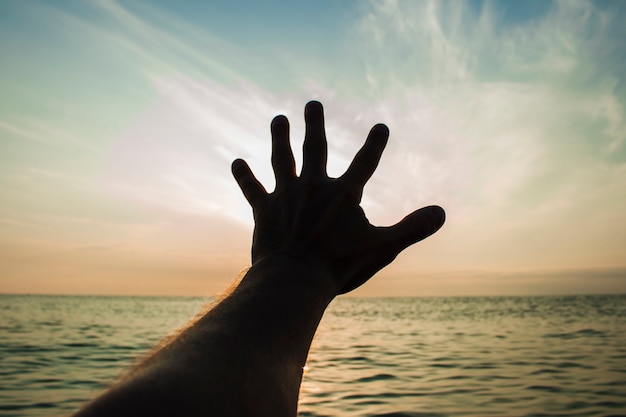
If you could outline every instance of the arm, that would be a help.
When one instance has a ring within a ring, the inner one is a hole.
[[[311,101],[305,108],[306,131],[301,175],[297,176],[289,139],[289,123],[283,115],[272,121],[272,163],[276,179],[276,189],[268,194],[243,160],[233,162],[233,174],[253,210],[255,222],[252,251],[252,266],[232,293],[176,338],[145,361],[126,378],[80,412],[76,416],[243,416],[295,416],[302,371],[314,333],[325,309],[335,296],[358,287],[395,258],[400,251],[437,231],[446,219],[443,210],[435,205],[415,211],[392,227],[375,227],[370,224],[359,205],[363,187],[375,170],[387,141],[388,131],[385,125],[376,125],[344,175],[339,178],[329,178],[326,173],[326,142],[322,105]]]

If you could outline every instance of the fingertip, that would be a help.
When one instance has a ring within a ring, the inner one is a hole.
[[[286,116],[284,115],[277,115],[272,121],[271,126],[274,127],[280,126],[284,126],[289,124],[289,122]]]
[[[444,224],[446,219],[446,215],[445,211],[442,207],[435,205],[428,207],[428,212],[431,219],[431,224],[433,229],[432,233],[434,233],[440,229]]]
[[[305,110],[304,113],[305,117],[305,121],[310,122],[323,122],[324,116],[324,110],[321,102],[313,100],[308,102],[305,106]]]
[[[373,125],[372,131],[378,133],[384,134],[384,135],[388,136],[390,132],[388,126],[382,123],[379,123],[374,126]]]
[[[246,163],[243,159],[238,158],[233,161],[231,165],[231,171],[233,175],[237,176],[237,173],[241,173],[241,171],[246,169],[247,164]]]
[[[316,111],[323,111],[323,107],[322,103],[316,100],[310,100],[305,106],[305,112]]]
[[[380,123],[373,126],[368,136],[368,140],[373,139],[376,144],[384,149],[388,143],[389,135],[389,128],[384,124]]]
[[[398,253],[408,247],[436,233],[443,225],[446,217],[445,212],[440,206],[433,205],[424,207],[417,210],[407,216],[398,223],[388,229],[388,238],[387,242],[393,247],[398,248]]]

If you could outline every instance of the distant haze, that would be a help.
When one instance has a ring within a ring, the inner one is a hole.
[[[341,176],[373,124],[384,121],[392,134],[379,168],[364,190],[363,207],[373,225],[391,225],[419,206],[438,204],[447,210],[447,222],[440,232],[407,250],[354,295],[366,296],[626,293],[626,2],[566,1],[436,1],[192,2],[87,0],[45,2],[26,0],[0,4],[0,293],[215,295],[224,290],[248,265],[253,222],[250,210],[230,174],[230,162],[244,157],[269,191],[272,187],[269,123],[280,112],[290,118],[292,142],[298,166],[304,130],[303,107],[312,98],[325,104],[331,176]]]

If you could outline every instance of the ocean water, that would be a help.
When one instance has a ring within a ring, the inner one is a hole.
[[[300,416],[438,417],[443,416],[626,416],[626,295],[608,296],[443,298],[341,298],[332,304],[322,321],[310,353],[300,398]],[[0,296],[0,416],[54,416],[70,414],[162,338],[187,322],[207,301],[196,298],[28,296]]]

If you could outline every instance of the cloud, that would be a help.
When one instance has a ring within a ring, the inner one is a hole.
[[[245,158],[268,190],[272,190],[269,123],[276,114],[286,114],[291,122],[292,144],[299,167],[304,128],[302,109],[308,99],[320,99],[326,106],[330,175],[341,176],[374,123],[386,122],[392,131],[390,141],[377,172],[365,188],[363,206],[373,224],[392,224],[417,207],[439,203],[448,211],[448,225],[418,250],[410,250],[385,273],[408,282],[415,271],[502,270],[619,267],[624,265],[619,249],[626,238],[626,160],[622,44],[621,7],[594,2],[548,2],[521,17],[510,10],[522,10],[506,2],[425,2],[389,1],[353,3],[357,13],[346,13],[352,19],[312,40],[293,33],[291,41],[266,49],[240,45],[227,34],[199,27],[152,4],[102,0],[76,8],[29,2],[25,8],[56,40],[62,61],[49,60],[54,75],[68,78],[57,90],[68,90],[67,97],[49,97],[37,88],[36,99],[61,105],[44,115],[12,113],[0,120],[0,131],[26,143],[10,160],[14,171],[4,170],[3,180],[14,208],[31,206],[31,214],[4,217],[14,226],[38,219],[58,231],[65,227],[75,232],[75,247],[115,245],[126,238],[122,230],[143,231],[134,243],[160,242],[149,254],[176,255],[198,245],[217,250],[227,228],[232,226],[239,242],[247,241],[252,221],[250,210],[230,174],[230,163],[237,157]],[[85,98],[75,94],[77,84],[88,89]],[[65,150],[77,149],[89,157],[77,158]],[[56,149],[47,159],[39,146]],[[122,237],[109,240],[108,226]],[[259,32],[257,47],[268,40]],[[200,221],[211,228],[196,228]]]
[[[230,55],[240,56],[245,55],[236,44],[230,43],[204,30],[148,4],[135,3],[136,9],[113,0],[101,0],[93,3],[95,7],[100,9],[115,22],[106,31],[110,41],[123,47],[133,54],[152,64],[152,68],[144,68],[144,71],[178,74],[181,70],[197,74],[210,74],[215,78],[237,79],[238,75],[228,63]]]
[[[466,3],[415,3],[390,1],[373,3],[362,10],[360,23],[355,25],[359,41],[356,53],[364,61],[363,72],[372,83],[377,98],[337,93],[325,86],[310,82],[302,92],[273,93],[250,80],[228,85],[181,76],[150,76],[159,98],[116,143],[109,155],[110,176],[106,181],[131,197],[185,212],[223,212],[249,224],[249,210],[226,173],[234,157],[245,157],[270,191],[274,182],[269,167],[269,122],[275,114],[286,113],[292,121],[292,138],[298,162],[302,130],[301,107],[309,97],[320,97],[326,106],[331,175],[340,175],[362,143],[369,127],[380,120],[390,125],[392,137],[378,171],[367,186],[363,204],[374,224],[391,224],[415,208],[434,203],[442,204],[449,212],[449,250],[457,264],[492,263],[501,267],[518,267],[534,261],[549,265],[544,248],[553,247],[552,261],[565,266],[569,261],[563,236],[575,236],[581,242],[575,249],[592,254],[586,261],[598,264],[615,240],[605,238],[603,247],[589,248],[581,237],[589,236],[589,242],[606,237],[607,230],[581,221],[589,194],[603,203],[603,218],[613,219],[625,207],[624,193],[613,187],[591,190],[592,184],[620,181],[622,169],[618,156],[623,142],[623,104],[610,81],[610,75],[577,49],[577,43],[589,34],[589,28],[600,30],[586,44],[607,40],[607,14],[587,4],[556,3],[542,15],[503,27],[498,10],[488,5],[475,10]],[[579,84],[582,74],[601,74],[599,82],[588,77],[586,84]],[[578,225],[574,235],[570,224]]]
[[[154,77],[153,81],[160,98],[115,141],[108,151],[107,172],[103,178],[105,187],[125,197],[151,205],[164,206],[179,212],[226,213],[250,224],[250,212],[230,175],[230,164],[237,156],[246,159],[269,192],[273,189],[273,176],[270,165],[270,145],[269,122],[276,114],[285,113],[291,120],[292,141],[297,164],[301,165],[301,147],[304,129],[302,111],[307,94],[282,94],[272,93],[250,83],[236,86],[224,86],[208,80],[198,81],[184,77],[170,78]],[[337,177],[345,171],[355,153],[362,145],[369,130],[376,122],[388,120],[392,130],[392,141],[380,169],[367,187],[364,204],[379,218],[386,211],[391,211],[394,217],[380,219],[387,223],[395,222],[415,208],[417,203],[441,195],[441,189],[452,189],[468,162],[462,146],[451,146],[459,138],[447,133],[442,126],[435,132],[425,126],[442,125],[438,111],[419,97],[408,98],[414,106],[419,106],[418,119],[402,111],[398,103],[391,101],[373,104],[356,99],[334,98],[325,99],[329,145],[329,174]],[[454,164],[444,167],[436,162],[442,158],[448,144],[458,152],[446,152],[445,157]],[[416,129],[429,129],[421,136]],[[397,190],[390,190],[389,184],[397,184]],[[414,187],[417,182],[424,185],[419,188]]]
[[[618,91],[619,70],[602,59],[606,50],[615,50],[618,41],[612,37],[619,22],[609,11],[587,2],[553,2],[537,16],[504,22],[499,3],[482,3],[477,9],[469,2],[371,2],[363,10],[354,37],[373,96],[387,104],[392,131],[405,138],[403,151],[393,155],[395,170],[403,170],[408,184],[424,184],[412,168],[421,166],[420,175],[437,175],[424,181],[440,191],[440,202],[448,211],[448,224],[435,239],[442,239],[452,267],[486,265],[495,268],[551,267],[620,265],[624,262],[616,251],[626,235],[622,218],[626,208],[626,191],[619,185],[624,183],[624,98]],[[394,178],[393,173],[385,172],[385,179]]]
[[[230,177],[230,163],[237,157],[243,157],[250,162],[261,179],[271,188],[271,177],[268,173],[269,161],[269,122],[283,102],[280,98],[251,85],[233,89],[209,81],[201,82],[186,77],[166,78],[153,76],[153,84],[160,97],[109,147],[106,160],[107,169],[102,178],[104,186],[118,194],[134,200],[187,213],[223,213],[250,222],[250,212],[243,204],[235,183]]]

